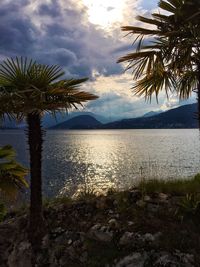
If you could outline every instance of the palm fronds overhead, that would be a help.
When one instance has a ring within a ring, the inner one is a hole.
[[[168,95],[169,91],[176,91],[180,98],[188,98],[191,94],[200,84],[200,0],[161,0],[158,5],[160,9],[160,13],[153,13],[151,17],[138,16],[137,19],[144,23],[144,27],[130,26],[123,26],[122,30],[135,36],[134,41],[135,51],[119,58],[118,63],[127,62],[126,70],[132,70],[134,82],[133,89],[136,95],[143,96],[149,101],[154,94],[157,98],[160,91],[164,89]]]
[[[68,110],[79,105],[81,105],[87,101],[96,99],[98,98],[94,94],[82,91],[79,88],[81,84],[87,81],[87,78],[77,79],[69,79],[57,80],[64,75],[64,73],[59,66],[55,65],[50,66],[38,64],[34,61],[26,58],[21,58],[11,59],[13,58],[3,61],[0,65],[0,116],[2,117],[6,115],[19,118],[25,117],[29,113],[41,113],[44,111],[56,112],[54,111],[64,109]]]

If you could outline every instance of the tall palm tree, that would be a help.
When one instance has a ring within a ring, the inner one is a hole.
[[[145,27],[129,26],[123,26],[122,30],[135,35],[134,44],[137,50],[120,58],[117,62],[128,62],[127,69],[133,70],[133,77],[135,82],[132,88],[137,96],[145,96],[145,99],[151,101],[152,96],[155,95],[157,100],[160,91],[165,90],[167,97],[170,92],[174,92],[178,93],[180,99],[188,99],[193,91],[197,92],[199,127],[200,125],[200,0],[161,0],[158,4],[160,9],[159,13],[153,13],[150,18],[142,16],[137,17],[138,21],[145,23]]]
[[[4,194],[7,196],[12,197],[16,196],[17,191],[29,186],[25,178],[28,172],[28,170],[22,166],[22,165],[15,161],[15,152],[11,146],[7,145],[8,146],[0,147],[0,193]]]
[[[42,214],[42,186],[41,167],[42,159],[43,137],[43,132],[41,124],[41,119],[44,112],[50,112],[54,116],[56,111],[67,111],[72,108],[76,108],[83,103],[87,101],[96,99],[98,97],[88,92],[80,91],[79,86],[88,79],[59,79],[65,74],[60,67],[56,65],[51,66],[38,64],[37,62],[23,58],[11,59],[4,60],[0,66],[0,114],[2,119],[6,116],[20,120],[25,117],[27,121],[28,127],[27,133],[30,155],[30,165],[31,183],[30,187],[31,191],[30,204],[30,239],[33,246],[37,248],[40,245],[42,233],[44,229],[44,222]]]

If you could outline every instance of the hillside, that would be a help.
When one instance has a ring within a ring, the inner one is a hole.
[[[106,123],[110,122],[110,120],[100,115],[89,112],[79,111],[75,111],[77,112],[72,112],[68,114],[64,112],[63,113],[57,112],[55,117],[53,116],[49,113],[44,114],[44,115],[42,118],[42,126],[45,128],[50,128],[57,125],[65,122],[73,118],[83,115],[87,115],[93,117],[102,123]],[[8,117],[5,117],[5,119],[2,124],[1,128],[6,129],[22,129],[26,128],[26,124],[25,120],[19,123],[15,123],[17,122],[13,119],[9,119]]]
[[[198,123],[196,118],[195,118],[197,110],[197,105],[196,103],[194,104],[186,105],[161,113],[160,114],[149,117],[145,117],[129,119],[126,119],[102,125],[104,129],[146,129],[177,128],[196,128],[198,127]]]
[[[46,128],[50,128],[62,123],[63,123],[69,120],[79,116],[86,115],[90,116],[94,118],[102,123],[106,123],[111,122],[106,118],[97,114],[91,113],[92,112],[80,111],[75,111],[77,112],[73,112],[69,113],[70,114],[56,112],[56,121],[55,119],[50,113],[46,113],[43,118],[42,121],[43,126]]]
[[[51,127],[50,129],[92,129],[101,128],[102,124],[97,120],[93,117],[89,115],[81,115],[76,117],[75,117],[64,122],[56,125],[56,126]]]

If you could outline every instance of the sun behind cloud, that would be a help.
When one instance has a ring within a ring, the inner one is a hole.
[[[126,6],[126,1],[122,0],[82,0],[84,5],[87,7],[89,20],[91,23],[96,24],[102,27],[103,28],[109,28],[113,24],[117,22],[122,22],[123,20],[123,11]]]

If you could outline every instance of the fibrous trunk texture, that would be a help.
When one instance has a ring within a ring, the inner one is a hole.
[[[42,151],[43,137],[43,133],[41,125],[41,118],[39,114],[32,113],[27,115],[28,131],[27,130],[30,158],[30,174],[31,178],[30,187],[31,191],[30,198],[30,209],[29,232],[29,238],[32,245],[33,250],[36,250],[40,248],[40,246],[44,229],[44,223],[42,209],[42,173],[41,175],[42,167]]]

